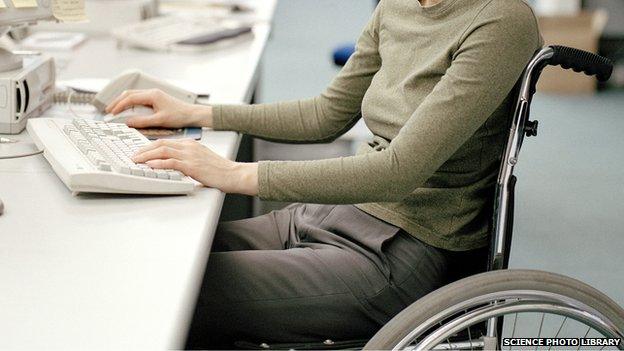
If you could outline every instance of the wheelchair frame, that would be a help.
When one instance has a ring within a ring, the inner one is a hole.
[[[564,68],[571,68],[575,71],[597,76],[599,80],[606,81],[612,73],[612,64],[606,59],[596,55],[576,49],[559,46],[545,46],[536,53],[527,65],[521,77],[507,144],[503,154],[496,186],[493,219],[493,225],[490,249],[490,259],[488,263],[488,271],[507,269],[509,261],[513,228],[515,188],[517,178],[513,173],[517,163],[524,137],[537,136],[538,124],[537,120],[530,121],[530,107],[539,77],[543,69],[549,65],[560,65]],[[488,320],[486,338],[493,338],[502,331],[502,318],[493,318]]]
[[[538,51],[536,55],[529,62],[522,75],[519,87],[506,148],[503,154],[496,186],[493,219],[493,224],[490,249],[490,258],[488,264],[488,271],[507,269],[509,261],[513,228],[515,189],[517,177],[513,174],[525,136],[537,136],[538,120],[530,121],[530,107],[537,82],[542,69],[547,65],[548,60],[552,58],[554,51],[551,47],[545,47]],[[487,323],[486,340],[496,340],[496,336],[501,334],[502,328],[502,318],[490,318]]]

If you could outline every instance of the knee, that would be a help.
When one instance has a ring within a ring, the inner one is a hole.
[[[238,235],[236,221],[230,221],[226,222],[220,222],[216,229],[211,251],[214,252],[219,252],[236,250],[238,245],[238,241],[235,237]]]

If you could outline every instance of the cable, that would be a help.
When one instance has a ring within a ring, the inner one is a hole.
[[[69,111],[76,117],[81,118],[72,108],[72,104],[71,99],[75,92],[75,90],[71,89],[68,94],[66,103]]]
[[[66,102],[68,109],[75,117],[79,118],[83,118],[84,117],[80,116],[73,110],[72,105],[71,99],[75,92],[75,90],[71,89],[67,97],[67,101]]]
[[[11,155],[6,156],[0,155],[0,160],[5,159],[12,159],[25,157],[32,156],[36,155],[41,154],[45,151],[43,150],[39,150],[37,151],[23,154]]]
[[[66,105],[68,110],[74,117],[81,118],[90,118],[90,116],[82,116],[77,113],[73,108],[73,104],[85,104],[92,105],[92,102],[96,94],[91,92],[82,92],[77,90],[73,88],[67,88],[66,90],[58,92],[54,94],[54,103],[61,103]]]
[[[28,146],[33,151],[29,151],[25,153],[10,155],[4,155],[0,154],[0,160],[5,159],[10,159],[26,157],[35,155],[43,153],[43,150],[38,149],[36,145],[33,143],[20,144],[18,140],[7,138],[0,138],[0,145],[5,144],[9,144],[23,146]]]

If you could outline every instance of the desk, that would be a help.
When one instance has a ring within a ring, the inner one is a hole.
[[[0,196],[5,203],[5,214],[0,217],[0,349],[7,349],[132,349],[182,348],[222,204],[225,195],[216,189],[203,189],[190,196],[157,197],[153,196],[72,195],[55,174],[42,155],[0,162]],[[198,55],[162,54],[130,49],[117,50],[115,41],[107,38],[91,39],[60,74],[60,80],[86,77],[109,78],[127,68],[137,68],[161,78],[181,80],[191,85],[201,86],[212,93],[211,102],[238,103],[249,101],[258,76],[258,65],[271,28],[267,23],[255,26],[255,40],[221,51]],[[224,157],[235,158],[240,138],[237,133],[205,131],[201,141]],[[263,6],[274,6],[276,1],[265,1]],[[26,132],[18,137],[27,139]]]

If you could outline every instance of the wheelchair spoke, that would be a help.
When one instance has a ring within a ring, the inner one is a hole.
[[[512,330],[511,338],[514,338],[516,329],[516,324],[518,316],[518,315],[516,312],[514,315],[514,320]]]
[[[543,312],[542,314],[538,331],[538,336],[536,337],[540,339],[543,326],[544,318],[545,318],[545,314]],[[538,346],[536,346],[535,350],[539,349],[538,348]]]
[[[470,346],[470,350],[472,351],[474,350],[473,347],[472,339],[470,329],[470,327],[467,328],[469,340]]]
[[[556,334],[555,334],[554,338],[557,338],[559,335],[564,325],[567,320],[567,317],[564,317],[562,322]],[[550,351],[552,347],[551,345],[548,349],[548,351]]]
[[[583,337],[584,338],[586,338],[589,333],[591,329],[591,327],[588,327],[588,328],[586,332]],[[580,350],[580,346],[581,348],[580,344],[576,350],[578,350],[576,351]]]
[[[512,338],[514,338],[516,327],[517,320],[518,318],[518,314],[516,313],[515,312],[512,327],[511,339]],[[509,346],[509,350],[511,351],[511,346]]]

